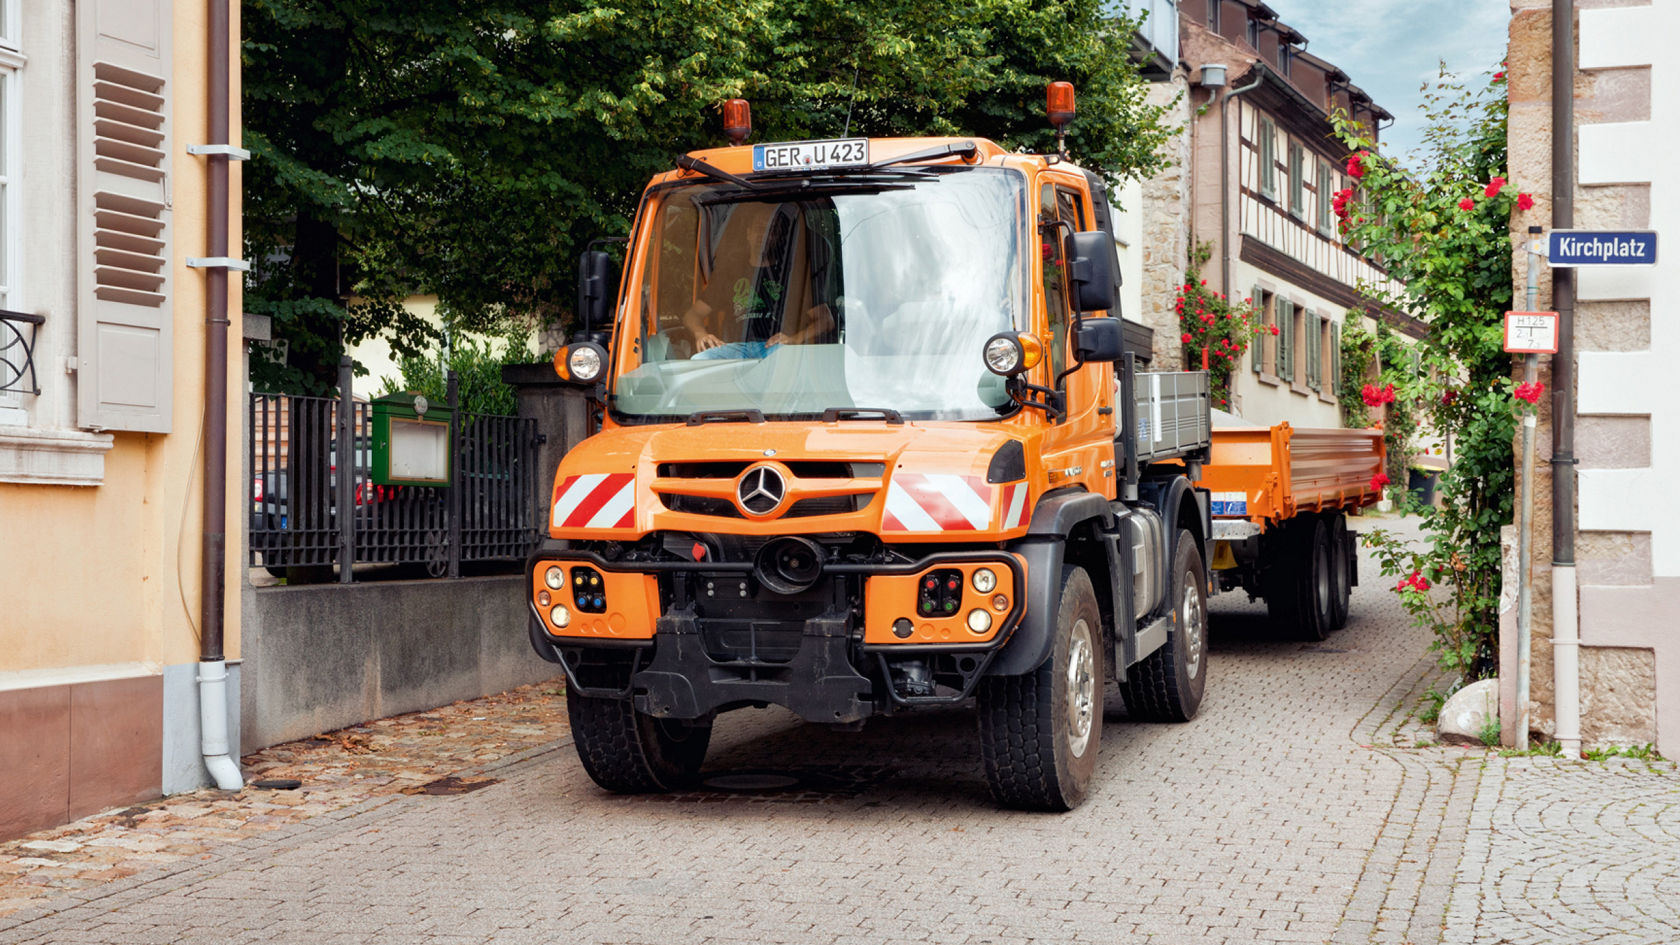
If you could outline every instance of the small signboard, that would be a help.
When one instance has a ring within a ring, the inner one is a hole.
[[[1548,234],[1546,257],[1551,267],[1568,267],[1610,265],[1652,265],[1656,263],[1657,237],[1656,231],[1608,231],[1554,230]]]
[[[1504,330],[1504,351],[1511,353],[1540,354],[1556,354],[1558,346],[1559,317],[1557,312],[1531,312],[1509,311],[1505,315]]]

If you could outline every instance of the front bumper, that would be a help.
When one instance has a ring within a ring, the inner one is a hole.
[[[938,552],[909,563],[886,564],[828,563],[809,591],[791,598],[766,591],[753,580],[751,563],[610,561],[590,550],[548,547],[535,552],[528,564],[531,643],[540,655],[564,668],[570,686],[581,695],[633,699],[638,710],[659,717],[693,719],[743,705],[782,705],[811,722],[856,723],[888,706],[955,702],[968,697],[998,650],[1005,644],[1024,614],[1025,567],[1015,555],[994,550]],[[967,628],[965,613],[976,609],[968,598],[951,617],[897,621],[907,636],[874,627],[906,608],[895,588],[902,583],[912,588],[928,573],[960,575],[965,595],[976,568],[992,569],[1005,593],[977,595],[988,604],[1003,596],[1009,602],[982,636]],[[590,623],[572,623],[565,634],[536,604],[548,566],[558,566],[571,576],[579,565],[614,586],[634,615],[611,609]],[[645,579],[654,590],[648,597],[626,579]],[[717,595],[716,585],[724,585],[732,595]]]

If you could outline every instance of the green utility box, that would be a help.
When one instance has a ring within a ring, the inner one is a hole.
[[[422,395],[411,391],[376,398],[371,401],[373,430],[372,481],[380,485],[452,486],[450,424],[452,409],[431,403]]]

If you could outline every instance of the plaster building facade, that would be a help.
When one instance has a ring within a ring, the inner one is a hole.
[[[207,142],[209,28],[205,6],[162,0],[0,1],[0,310],[0,597],[0,838],[11,837],[99,810],[208,784],[198,745],[199,592],[206,373],[207,270],[188,266],[188,257],[207,257],[209,159],[186,148]],[[228,409],[228,484],[222,531],[238,541],[240,410]],[[237,103],[237,3],[228,59]],[[225,629],[228,651],[238,653],[238,615],[235,607]],[[225,387],[237,398],[242,365],[230,358]],[[228,570],[222,595],[237,601],[238,569]],[[231,202],[238,207],[239,173],[234,163]],[[230,245],[241,240],[234,212]],[[239,312],[236,278],[230,310]]]
[[[1572,746],[1654,743],[1669,758],[1680,754],[1680,533],[1680,519],[1666,511],[1667,486],[1680,471],[1680,408],[1668,387],[1669,375],[1680,354],[1680,327],[1662,315],[1680,305],[1680,259],[1659,249],[1655,266],[1582,267],[1560,280],[1543,271],[1539,307],[1573,312],[1575,502],[1572,527],[1562,522],[1559,548],[1554,543],[1552,458],[1567,476],[1570,457],[1553,452],[1554,414],[1568,408],[1556,358],[1543,357],[1541,378],[1547,385],[1536,443],[1534,543],[1530,728]],[[1680,66],[1663,45],[1680,27],[1680,4],[1621,0],[1574,0],[1573,64],[1563,63],[1565,86],[1572,89],[1573,136],[1558,142],[1573,159],[1574,179],[1568,203],[1554,200],[1553,134],[1570,134],[1553,108],[1553,3],[1549,0],[1513,0],[1509,50],[1509,162],[1511,183],[1538,196],[1534,208],[1513,218],[1519,299],[1525,263],[1520,244],[1530,226],[1595,230],[1655,230],[1664,239],[1668,223],[1680,224],[1680,186],[1664,160],[1680,143],[1680,131],[1663,118],[1680,106]],[[1515,607],[1502,627],[1502,680],[1514,678],[1516,665]],[[1507,741],[1514,736],[1515,687],[1503,691]],[[1514,560],[1515,532],[1505,543]]]
[[[1330,117],[1339,108],[1376,134],[1390,116],[1333,64],[1307,52],[1308,39],[1258,0],[1179,0],[1181,57],[1191,73],[1189,202],[1192,245],[1204,245],[1210,254],[1202,272],[1207,284],[1234,300],[1253,299],[1266,325],[1235,378],[1229,411],[1268,426],[1285,420],[1298,427],[1340,427],[1336,390],[1343,324],[1349,310],[1387,319],[1400,331],[1418,338],[1423,325],[1399,313],[1379,311],[1361,293],[1361,287],[1391,288],[1387,274],[1346,244],[1333,211],[1333,193],[1353,185],[1347,171],[1347,151],[1334,135]]]

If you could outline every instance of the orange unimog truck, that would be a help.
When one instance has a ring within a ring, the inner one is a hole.
[[[986,777],[1000,803],[1026,809],[1070,810],[1086,797],[1097,763],[1106,679],[1118,682],[1132,718],[1181,722],[1195,716],[1205,691],[1209,496],[1193,484],[1211,444],[1206,373],[1135,374],[1117,315],[1115,243],[1102,181],[1058,155],[1015,154],[983,139],[856,139],[747,145],[744,101],[724,109],[733,147],[691,152],[649,184],[636,215],[615,300],[606,255],[587,251],[580,260],[581,338],[555,356],[561,378],[594,389],[602,427],[563,457],[551,496],[550,538],[529,558],[530,640],[540,655],[564,667],[571,730],[582,765],[599,785],[616,792],[666,791],[696,779],[718,714],[743,707],[783,706],[809,722],[848,727],[921,707],[975,702]],[[1072,90],[1052,88],[1052,120],[1072,118]]]
[[[1286,422],[1270,427],[1215,427],[1210,458],[1197,485],[1211,491],[1213,554],[1210,565],[1218,589],[1243,588],[1253,598],[1265,599],[1270,617],[1293,627],[1307,640],[1321,640],[1348,622],[1350,589],[1358,584],[1356,534],[1348,528],[1347,517],[1379,501],[1382,492],[1372,481],[1386,466],[1386,446],[1381,429],[1296,429]]]

